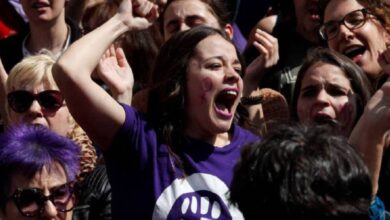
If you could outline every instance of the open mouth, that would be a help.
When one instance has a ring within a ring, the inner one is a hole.
[[[357,57],[361,55],[365,52],[367,48],[364,46],[354,46],[346,48],[343,52],[344,55],[355,61]]]
[[[336,127],[340,126],[340,123],[336,120],[327,115],[323,114],[317,114],[313,119],[313,120],[316,124],[325,125],[330,125]]]
[[[37,9],[45,7],[49,7],[50,5],[46,3],[41,2],[37,2],[33,4],[32,7],[32,8]]]
[[[309,15],[310,13],[313,17],[315,15],[318,16],[319,15],[319,11],[317,7],[310,7],[308,11],[309,11]]]
[[[313,20],[318,20],[320,19],[319,14],[318,2],[315,1],[311,3],[308,7],[308,12]]]
[[[238,97],[238,91],[236,90],[227,89],[222,91],[216,96],[215,101],[215,108],[217,113],[224,118],[230,119],[233,115],[233,110],[232,108],[236,101]]]

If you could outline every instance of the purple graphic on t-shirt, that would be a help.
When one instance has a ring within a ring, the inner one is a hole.
[[[168,219],[189,219],[187,218],[195,219],[196,216],[198,220],[199,219],[231,219],[231,216],[226,214],[229,213],[227,206],[221,200],[219,196],[211,192],[207,191],[197,191],[199,192],[185,194],[178,198],[174,204],[168,216]],[[223,209],[225,211],[220,211]]]
[[[179,148],[176,152],[185,165],[185,176],[181,169],[172,165],[172,159],[167,146],[160,141],[152,123],[148,122],[147,118],[129,106],[124,106],[126,113],[126,120],[119,132],[115,142],[110,150],[104,152],[105,159],[112,189],[112,212],[115,219],[151,219],[155,220],[170,219],[192,219],[196,220],[217,219],[238,220],[243,219],[242,213],[229,202],[229,188],[233,175],[234,165],[240,156],[241,148],[246,144],[259,138],[236,125],[232,125],[230,143],[222,147],[215,147],[203,141],[187,137],[187,143]]]
[[[177,179],[167,188],[163,192],[157,200],[153,215],[153,219],[199,219],[203,220],[210,219],[228,219],[243,219],[241,212],[234,206],[229,203],[228,198],[228,187],[217,177],[213,175],[202,173],[196,173],[182,179]]]

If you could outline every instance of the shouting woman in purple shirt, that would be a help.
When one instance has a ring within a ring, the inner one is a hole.
[[[206,27],[198,27],[174,36],[162,47],[154,68],[153,85],[150,95],[147,115],[142,114],[130,106],[119,104],[91,79],[91,74],[108,47],[119,36],[127,31],[137,30],[147,28],[157,16],[157,7],[148,1],[141,0],[135,1],[123,0],[117,14],[99,28],[79,40],[66,51],[53,68],[54,77],[65,97],[68,107],[75,118],[88,134],[103,150],[113,191],[112,217],[119,219],[242,219],[242,214],[228,202],[229,187],[231,183],[234,165],[238,158],[242,145],[260,138],[234,124],[243,86],[241,77],[242,67],[235,48],[231,42],[221,31]],[[125,60],[122,49],[110,49],[105,55],[103,60],[114,63],[116,74],[131,74],[131,69]]]

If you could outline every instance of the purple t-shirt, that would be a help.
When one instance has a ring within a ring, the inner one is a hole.
[[[124,106],[126,114],[125,122],[120,130],[113,146],[104,153],[109,177],[112,187],[112,211],[114,219],[243,219],[242,214],[228,202],[228,189],[232,180],[234,166],[240,155],[241,146],[260,138],[237,126],[233,126],[233,137],[230,144],[222,148],[215,147],[204,142],[188,138],[188,145],[181,147],[177,153],[183,162],[185,169],[185,174],[175,165],[174,161],[168,152],[167,146],[160,142],[152,125],[146,120],[145,116],[129,106]]]

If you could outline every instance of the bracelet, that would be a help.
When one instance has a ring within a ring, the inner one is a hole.
[[[263,100],[263,96],[260,95],[258,96],[242,97],[241,100],[241,104],[246,105],[254,105],[261,104]]]

